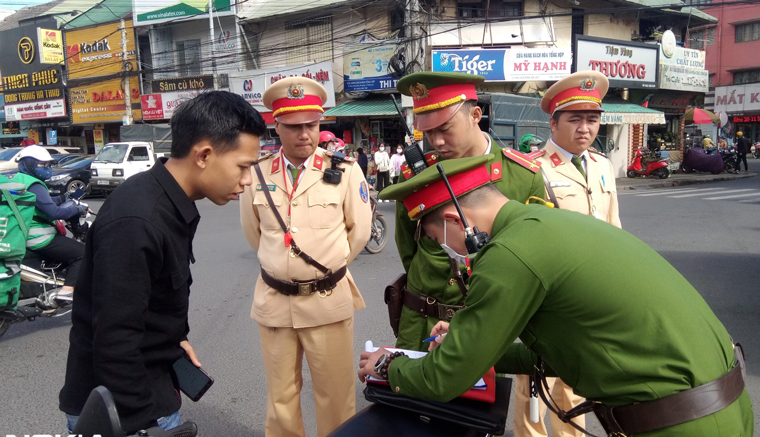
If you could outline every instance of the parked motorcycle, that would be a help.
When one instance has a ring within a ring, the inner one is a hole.
[[[639,148],[636,153],[636,156],[632,164],[628,166],[626,175],[630,178],[634,178],[638,176],[655,176],[661,179],[664,179],[668,177],[670,173],[668,169],[668,160],[661,157],[660,151],[654,151],[642,152],[642,148]]]
[[[7,331],[11,324],[22,322],[26,320],[33,321],[38,317],[58,317],[68,314],[72,309],[70,296],[58,296],[64,284],[66,269],[59,263],[50,263],[42,259],[33,252],[27,251],[21,265],[21,280],[19,300],[15,311],[0,311],[0,337]],[[57,225],[71,232],[73,238],[83,244],[92,221],[92,214],[88,213],[86,217],[75,217],[65,221],[57,221]],[[78,200],[73,199],[65,201],[61,206],[70,206],[74,204],[84,204]]]
[[[735,146],[730,146],[720,150],[720,154],[723,160],[724,166],[725,171],[731,173],[738,173],[739,162],[738,151]]]
[[[760,142],[757,142],[752,146],[750,151],[754,157],[756,159],[760,159]]]
[[[369,240],[365,246],[365,248],[369,253],[376,254],[382,251],[386,244],[388,239],[387,226],[386,222],[382,214],[377,211],[377,202],[374,197],[370,197],[372,212],[372,216],[371,235]]]
[[[723,159],[719,154],[711,155],[706,153],[703,149],[697,147],[693,147],[685,150],[682,164],[682,168],[685,173],[689,173],[695,171],[701,171],[710,172],[713,174],[720,174],[724,169]]]

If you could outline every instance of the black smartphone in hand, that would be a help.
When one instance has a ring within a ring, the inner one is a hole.
[[[186,355],[173,363],[173,368],[177,381],[180,390],[194,402],[197,402],[213,384],[214,380],[201,368],[195,366]]]

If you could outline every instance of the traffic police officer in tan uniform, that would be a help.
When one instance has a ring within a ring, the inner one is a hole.
[[[266,437],[305,437],[299,393],[302,386],[302,362],[304,353],[310,369],[316,407],[318,436],[324,437],[355,413],[355,392],[353,338],[353,313],[366,305],[347,267],[362,250],[370,236],[371,218],[368,187],[360,168],[350,159],[342,159],[342,154],[333,155],[318,147],[319,124],[328,92],[318,83],[307,78],[293,77],[278,81],[267,89],[263,96],[264,105],[273,111],[276,130],[283,144],[280,153],[260,158],[257,170],[253,168],[253,184],[241,195],[241,224],[246,237],[258,256],[262,272],[256,283],[251,317],[259,324],[261,346],[267,381]]]
[[[547,181],[547,197],[559,208],[591,215],[621,228],[614,175],[611,162],[603,155],[589,149],[594,141],[599,130],[603,99],[610,84],[605,76],[595,71],[580,71],[569,76],[551,86],[542,99],[542,109],[551,116],[550,122],[552,137],[541,151],[529,155],[539,162]],[[530,419],[529,409],[530,391],[530,378],[526,375],[517,375],[515,385],[516,394],[514,416],[515,437],[535,437],[548,435],[544,420],[547,409],[543,403],[539,402],[539,422],[534,424]],[[552,389],[552,397],[565,412],[582,403],[584,399],[574,394],[573,389],[558,378],[548,378]],[[552,434],[559,437],[582,436],[580,432],[551,413]],[[586,422],[582,416],[573,420],[583,428]]]

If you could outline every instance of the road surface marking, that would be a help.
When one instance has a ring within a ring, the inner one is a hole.
[[[760,192],[756,192],[758,193],[747,193],[735,195],[717,197],[705,198],[705,200],[719,200],[735,198],[744,197],[751,197],[760,196]]]
[[[675,196],[667,196],[670,198],[682,198],[699,196],[706,195],[711,195],[720,193],[721,195],[725,194],[729,194],[747,191],[752,191],[755,189],[742,189],[738,190],[720,189],[722,190],[714,191],[710,193],[701,192]]]

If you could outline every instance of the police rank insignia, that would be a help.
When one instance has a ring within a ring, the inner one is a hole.
[[[413,98],[417,99],[428,98],[430,95],[428,90],[426,86],[422,83],[418,83],[410,86],[410,93]]]
[[[367,203],[369,199],[369,193],[368,186],[366,181],[362,181],[360,185],[360,194],[361,198],[364,203]]]
[[[305,96],[303,88],[301,84],[294,84],[289,86],[287,90],[287,94],[288,98],[293,99],[303,99]]]
[[[588,77],[587,77],[581,82],[580,89],[580,90],[585,91],[590,91],[594,90],[596,86],[596,82],[594,78]]]

